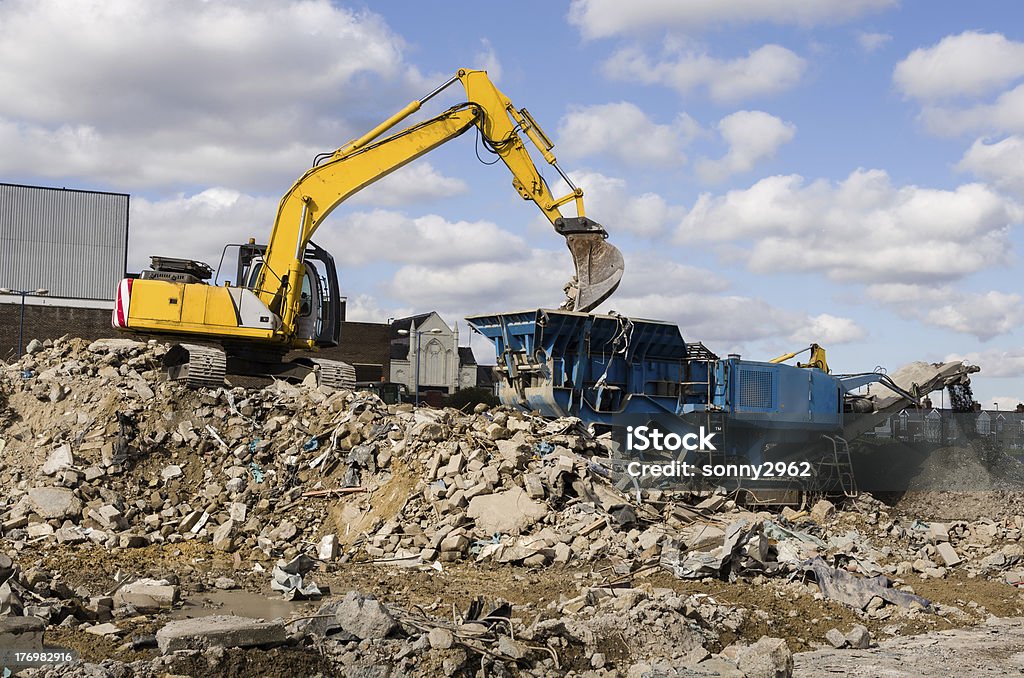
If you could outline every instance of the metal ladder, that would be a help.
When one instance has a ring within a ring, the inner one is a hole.
[[[851,498],[858,496],[858,491],[848,443],[846,439],[840,436],[821,436],[832,443],[832,460],[822,462],[820,466],[828,466],[834,469],[836,479],[840,488],[845,496]]]

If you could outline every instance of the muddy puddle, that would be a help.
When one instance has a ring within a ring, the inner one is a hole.
[[[242,590],[212,590],[190,595],[184,599],[182,607],[174,610],[169,614],[172,619],[201,617],[215,615],[233,615],[271,620],[277,618],[287,619],[313,614],[319,607],[322,601],[288,601],[276,595],[269,596]]]

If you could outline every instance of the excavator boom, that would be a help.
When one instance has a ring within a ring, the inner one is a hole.
[[[566,287],[569,294],[565,307],[588,312],[613,293],[623,274],[623,259],[619,250],[606,242],[607,233],[599,224],[584,217],[583,193],[560,168],[550,150],[553,146],[527,109],[516,109],[509,99],[497,89],[484,71],[461,69],[454,77],[421,99],[412,102],[367,133],[339,148],[326,160],[306,172],[281,200],[266,254],[266,263],[257,285],[257,292],[274,313],[281,315],[284,327],[291,327],[299,306],[298,285],[286,284],[303,273],[298,255],[330,212],[352,194],[475,126],[480,132],[484,145],[501,158],[513,175],[513,186],[524,199],[533,201],[567,242],[577,275]],[[425,121],[382,138],[380,136],[420,109],[424,103],[458,80],[467,93],[467,102]],[[569,187],[571,192],[556,199],[534,162],[519,131],[523,132],[549,164],[553,166]],[[576,216],[564,216],[559,209],[571,201],[575,205]]]

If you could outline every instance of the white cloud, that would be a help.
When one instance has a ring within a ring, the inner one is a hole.
[[[232,115],[246,110],[272,114],[282,112],[296,96],[334,97],[330,90],[349,83],[362,72],[395,77],[403,70],[400,41],[376,15],[339,9],[324,1],[280,3],[223,3],[115,0],[71,4],[51,1],[4,3],[0,34],[0,85],[6,91],[19,91],[18,97],[4,97],[0,113],[50,123],[73,119],[123,123],[144,128],[200,111]],[[117,95],[109,96],[112,83],[123,87]]]
[[[390,318],[403,317],[414,314],[411,310],[406,308],[384,308],[378,299],[371,295],[364,294],[346,297],[346,320],[357,322],[372,322],[381,323]]]
[[[970,363],[981,367],[983,376],[995,378],[1011,378],[1024,377],[1024,347],[1005,349],[991,349],[980,352],[954,353],[947,356],[945,361],[964,360]]]
[[[330,217],[316,234],[314,240],[332,253],[341,265],[359,265],[386,262],[418,264],[453,265],[475,262],[514,260],[527,256],[529,250],[523,240],[490,222],[449,221],[437,215],[410,217],[399,212],[382,210],[358,212],[336,218]]]
[[[946,136],[956,136],[969,132],[978,132],[989,134],[1024,132],[1024,85],[1020,85],[1000,95],[994,102],[959,108],[955,107],[930,105],[923,108],[921,118],[927,128],[935,134]]]
[[[947,36],[934,46],[916,49],[895,67],[893,78],[898,89],[907,96],[930,101],[965,96],[978,96],[992,92],[1008,84],[1024,75],[1024,43],[1007,40],[1002,34],[966,31],[958,35]]]
[[[371,205],[379,207],[401,207],[416,202],[426,202],[450,197],[467,192],[468,187],[465,181],[442,174],[428,162],[420,160],[398,170],[348,198],[348,204],[363,205]]]
[[[687,162],[684,149],[699,130],[697,123],[685,113],[680,113],[672,123],[660,124],[653,122],[642,109],[629,101],[573,108],[561,121],[558,129],[559,145],[563,155],[576,158],[605,154],[627,164],[653,165],[665,167],[678,166]]]
[[[635,195],[631,194],[624,179],[606,176],[600,173],[583,171],[573,173],[578,185],[583,188],[587,216],[601,223],[611,234],[624,231],[642,237],[652,237],[661,234],[669,224],[681,218],[684,211],[679,207],[668,204],[661,195],[651,192]]]
[[[108,133],[87,125],[63,125],[53,128],[32,124],[14,122],[0,118],[0,144],[6,151],[0,155],[0,172],[52,179],[80,177],[91,186],[104,182],[121,190],[151,187],[210,185],[248,186],[252,188],[284,191],[309,165],[317,148],[286,140],[271,146],[257,144],[250,147],[241,142],[234,146],[232,140],[202,139],[189,129],[155,131],[130,137],[117,132]]]
[[[978,133],[986,135],[1024,133],[1024,84],[1013,84],[1024,77],[1024,42],[1009,40],[1001,34],[967,31],[961,34],[947,36],[934,46],[917,49],[895,67],[893,78],[896,86],[905,96],[922,101],[920,119],[928,130],[937,135],[954,137],[968,133]],[[979,99],[999,91],[995,99],[985,101]]]
[[[331,252],[341,267],[391,263],[413,263],[443,266],[488,261],[512,261],[527,257],[530,252],[523,240],[490,222],[448,221],[437,215],[411,217],[395,211],[376,210],[330,216],[315,234],[314,241]],[[172,256],[201,260],[215,267],[225,244],[245,242],[252,236],[259,243],[266,243],[277,207],[277,198],[250,196],[230,189],[212,188],[190,196],[182,195],[162,200],[132,199],[131,216],[129,270],[137,270],[146,266],[150,255]],[[571,275],[571,264],[565,279]],[[232,252],[229,261],[235,262]],[[232,277],[232,270],[224,275]]]
[[[924,320],[933,325],[972,335],[984,340],[1010,332],[1024,324],[1024,306],[1021,295],[991,291],[981,294],[963,294],[953,295],[951,301],[928,311]]]
[[[569,22],[576,26],[585,38],[600,38],[653,29],[678,29],[691,30],[722,23],[768,22],[779,24],[813,25],[848,20],[869,12],[883,9],[896,5],[898,0],[689,0],[634,0],[628,3],[617,0],[574,0],[569,11]]]
[[[1020,195],[1024,195],[1024,136],[1013,135],[996,142],[990,142],[986,139],[977,139],[965,153],[956,168],[962,171],[968,171],[1002,189],[1016,192]]]
[[[827,314],[820,314],[810,318],[808,323],[790,335],[790,340],[797,343],[817,343],[825,345],[836,345],[858,341],[866,337],[866,332],[851,319]]]
[[[23,175],[77,177],[127,188],[154,186],[182,190],[213,184],[249,190],[284,189],[310,162],[315,151],[329,150],[377,122],[379,108],[392,109],[422,88],[422,75],[403,60],[403,43],[376,14],[339,9],[326,0],[286,3],[110,0],[103,2],[10,2],[0,4],[0,89],[8,94],[0,100],[0,135],[6,155],[20,154],[16,168],[8,158],[0,167]],[[340,120],[339,110],[351,116]]]
[[[639,47],[625,48],[614,53],[603,65],[604,74],[611,79],[670,87],[682,94],[704,88],[713,101],[725,103],[774,94],[795,87],[806,68],[806,61],[793,52],[778,45],[769,44],[752,51],[746,56],[733,59],[721,59],[694,51],[682,52],[669,46],[660,60],[654,61]]]
[[[484,38],[481,41],[481,50],[474,56],[473,67],[487,72],[490,79],[494,82],[498,83],[501,79],[503,71],[500,61],[491,43],[488,39]]]
[[[760,180],[748,189],[730,191],[722,196],[701,195],[677,229],[677,242],[742,241],[741,254],[750,269],[758,273],[820,271],[835,279],[878,283],[952,280],[1009,261],[1011,245],[1009,237],[1010,226],[1021,221],[1021,207],[982,184],[964,184],[951,191],[908,186],[894,187],[883,170],[856,170],[837,185],[821,178],[808,184],[799,175],[773,176]]]
[[[447,266],[413,265],[402,266],[385,287],[387,293],[405,306],[415,309],[436,309],[446,317],[456,317],[493,311],[497,308],[507,310],[538,308],[557,308],[564,299],[562,287],[572,276],[574,271],[569,250],[559,251],[533,250],[525,256],[510,260],[456,264]]]
[[[735,174],[748,172],[761,160],[772,157],[779,147],[793,139],[796,129],[794,125],[762,111],[738,111],[720,120],[718,127],[721,135],[730,148],[722,158],[715,160],[704,158],[697,163],[696,170],[703,180],[709,182],[720,182]]]
[[[724,345],[730,348],[744,343],[791,333],[805,320],[802,316],[775,307],[763,300],[735,295],[723,295],[684,291],[660,291],[665,288],[657,287],[647,293],[634,295],[616,294],[607,304],[616,311],[632,317],[657,319],[678,324],[686,341],[701,341],[717,352]]]
[[[686,340],[698,340],[710,343],[713,350],[723,346],[731,348],[753,341],[775,337],[788,337],[796,341],[818,341],[834,345],[860,339],[865,335],[851,320],[825,314],[814,317],[776,307],[761,299],[725,293],[730,285],[728,280],[709,270],[681,264],[654,252],[632,256],[619,289],[602,307],[634,317],[660,319],[678,324]]]
[[[892,40],[892,35],[884,33],[858,31],[857,36],[858,44],[864,52],[872,53],[882,48]]]
[[[983,407],[988,410],[993,404],[1001,411],[1015,411],[1016,407],[1024,402],[1024,397],[1019,396],[994,396],[983,402]]]
[[[1018,294],[990,291],[982,293],[963,292],[946,285],[939,286],[906,284],[881,284],[868,286],[867,292],[869,297],[885,304],[902,316],[916,319],[928,325],[975,336],[983,341],[1011,332],[1024,324],[1024,299]]]
[[[772,337],[805,337],[834,344],[860,339],[864,335],[851,320],[825,315],[810,317],[805,314],[778,308],[761,299],[722,293],[729,287],[729,282],[711,271],[681,264],[651,251],[631,258],[619,290],[597,310],[602,313],[612,310],[637,318],[653,318],[678,324],[687,340],[704,340],[715,350]],[[447,266],[431,265],[409,265],[401,267],[383,289],[403,307],[422,310],[430,308],[452,318],[501,310],[555,308],[562,302],[561,289],[572,273],[571,259],[566,251],[532,250],[527,257],[515,260]]]
[[[269,235],[277,205],[277,199],[250,196],[231,189],[211,188],[190,196],[181,195],[163,200],[150,200],[140,197],[133,197],[130,204],[129,271],[137,271],[149,266],[149,257],[154,255],[184,258],[202,261],[216,268],[224,247],[228,243],[245,243],[251,236],[259,243],[264,243]],[[234,270],[222,272],[221,279],[234,279]],[[228,259],[232,264],[236,260],[233,256]]]
[[[641,297],[650,293],[665,290],[683,290],[700,293],[721,292],[729,287],[728,281],[712,271],[679,263],[653,252],[635,254],[630,257],[618,291],[615,296],[606,302],[605,306],[615,307],[619,297]]]
[[[888,305],[897,306],[910,310],[924,306],[929,308],[946,301],[953,292],[952,288],[947,285],[937,286],[906,283],[882,283],[868,286],[866,291],[870,298]]]
[[[678,324],[686,341],[702,341],[716,352],[738,350],[746,344],[763,339],[786,337],[791,341],[806,343],[813,341],[834,345],[859,340],[866,335],[852,320],[825,314],[813,317],[776,307],[761,299],[696,291],[662,284],[649,287],[647,292],[631,294],[632,290],[626,289],[616,295],[604,305],[631,317],[658,319]]]

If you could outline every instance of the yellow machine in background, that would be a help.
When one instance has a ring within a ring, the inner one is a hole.
[[[830,373],[826,358],[826,353],[825,349],[816,343],[812,343],[809,347],[796,352],[786,354],[777,357],[769,361],[771,363],[782,363],[791,359],[805,352],[810,352],[810,360],[806,363],[797,363],[797,367],[804,368],[816,368],[820,369],[826,373]]]
[[[565,286],[569,297],[563,307],[580,311],[590,311],[615,291],[623,273],[623,259],[618,249],[606,243],[607,231],[584,215],[583,192],[562,172],[551,152],[553,145],[525,108],[517,109],[494,85],[484,71],[459,70],[455,76],[420,100],[411,103],[367,133],[331,153],[322,155],[281,199],[267,245],[240,244],[236,285],[220,287],[206,284],[213,271],[205,264],[188,260],[153,257],[153,267],[137,279],[121,281],[113,315],[113,326],[130,333],[173,337],[196,343],[181,344],[167,354],[170,375],[194,385],[222,384],[225,373],[262,375],[299,379],[315,371],[321,383],[340,387],[354,384],[354,370],[342,363],[310,358],[287,364],[282,356],[293,348],[311,349],[338,345],[341,312],[336,270],[331,255],[310,241],[329,213],[351,195],[475,126],[485,146],[502,159],[513,175],[513,186],[523,198],[534,202],[566,241],[574,261],[576,276]],[[454,82],[462,83],[468,100],[436,116],[386,136],[380,137]],[[531,141],[570,188],[565,196],[555,197],[530,156],[522,135]],[[573,202],[576,216],[562,216],[561,207]]]

